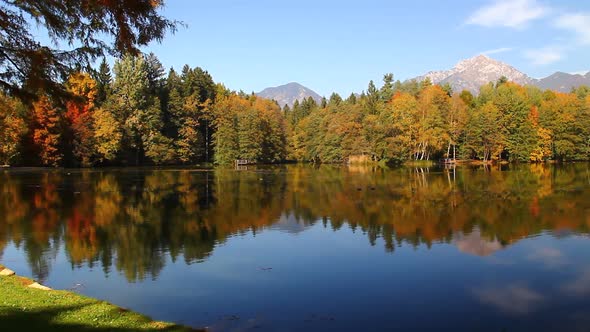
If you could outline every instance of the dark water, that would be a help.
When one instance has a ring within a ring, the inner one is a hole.
[[[383,331],[395,330],[506,331],[590,331],[590,164],[557,166],[527,165],[502,169],[460,168],[455,170],[407,168],[391,170],[358,167],[296,166],[242,170],[136,169],[46,171],[16,170],[0,172],[0,262],[51,287],[69,289],[145,313],[151,317],[219,331]]]

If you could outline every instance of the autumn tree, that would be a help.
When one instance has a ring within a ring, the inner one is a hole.
[[[466,128],[466,133],[464,149],[473,152],[475,157],[479,158],[485,162],[499,159],[506,143],[506,138],[503,131],[498,130],[498,125],[502,120],[502,114],[496,105],[490,101],[482,106],[475,109],[470,113],[469,119]]]
[[[22,113],[23,109],[22,105],[17,101],[15,99],[0,93],[0,164],[7,165],[14,161],[17,158],[21,151],[23,138],[27,131],[27,127],[25,121],[20,113]]]
[[[446,114],[445,123],[446,121],[447,134],[449,138],[449,142],[446,154],[446,157],[456,159],[457,153],[456,155],[457,148],[463,135],[468,119],[468,106],[459,94],[454,94],[450,101],[450,106]],[[453,152],[450,151],[452,145]]]
[[[32,106],[33,110],[33,125],[32,136],[35,147],[39,154],[40,163],[44,165],[57,167],[62,164],[63,152],[61,149],[63,130],[63,115],[58,108],[54,106],[52,102],[48,96],[42,95],[38,101],[34,102]]]
[[[76,73],[71,75],[66,85],[67,90],[73,97],[66,102],[66,109],[65,118],[68,129],[66,133],[66,145],[71,148],[72,159],[71,164],[80,165],[85,167],[93,165],[95,154],[94,127],[94,118],[92,114],[94,110],[98,91],[96,81],[85,73]]]
[[[587,158],[586,142],[588,129],[587,126],[588,120],[587,109],[583,100],[581,100],[574,94],[570,94],[558,93],[547,91],[544,95],[537,117],[539,126],[545,130],[553,157],[558,160],[562,160],[583,159]]]
[[[253,96],[245,97],[234,93],[224,96],[220,96],[214,106],[214,116],[215,132],[213,136],[213,143],[215,147],[215,162],[219,164],[231,164],[237,159],[246,159],[261,162],[275,162],[284,160],[286,156],[287,145],[286,138],[286,123],[280,107],[275,102]]]
[[[445,116],[449,113],[450,107],[450,101],[448,95],[440,86],[434,85],[426,85],[421,92],[417,101],[418,113],[418,121],[419,125],[418,130],[417,146],[414,153],[416,160],[429,160],[434,153],[441,150],[444,144],[449,141],[449,134],[445,129]]]
[[[391,114],[391,132],[388,138],[388,144],[389,158],[399,162],[417,157],[418,138],[420,125],[418,121],[420,118],[418,111],[417,99],[409,93],[402,93],[398,92],[394,96],[386,111]]]
[[[111,111],[104,108],[97,108],[92,114],[95,129],[94,134],[95,148],[98,155],[97,157],[101,162],[114,161],[122,147],[123,129],[119,121]]]

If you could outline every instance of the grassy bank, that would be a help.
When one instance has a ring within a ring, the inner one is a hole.
[[[169,323],[153,321],[147,317],[126,310],[108,303],[69,292],[54,290],[47,291],[26,287],[34,281],[18,276],[0,277],[0,330],[11,331],[149,331],[196,331],[189,328]]]

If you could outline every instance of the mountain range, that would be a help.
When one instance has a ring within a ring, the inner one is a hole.
[[[533,85],[543,89],[548,89],[563,92],[569,92],[573,87],[577,87],[581,85],[590,85],[590,71],[584,75],[578,74],[572,74],[561,72],[557,72],[547,77],[539,79],[532,78],[513,67],[507,64],[484,55],[478,55],[478,56],[461,61],[454,67],[448,70],[433,71],[429,72],[424,75],[416,77],[415,80],[420,81],[429,78],[434,84],[442,84],[449,83],[454,91],[468,90],[475,94],[477,94],[481,86],[490,82],[494,82],[503,76],[509,80],[522,85]]]
[[[544,78],[538,79],[533,78],[506,63],[493,59],[485,55],[480,55],[460,61],[453,68],[446,70],[431,71],[413,79],[419,81],[429,78],[434,84],[442,84],[449,83],[454,91],[468,90],[477,95],[480,86],[496,81],[503,76],[509,80],[522,85],[533,85],[543,89],[548,89],[561,92],[569,92],[572,88],[584,85],[590,86],[590,71],[584,75],[558,72]],[[276,87],[267,88],[257,94],[262,97],[275,100],[282,106],[287,105],[292,106],[295,101],[310,97],[314,98],[318,103],[322,97],[312,90],[298,83],[294,82]]]

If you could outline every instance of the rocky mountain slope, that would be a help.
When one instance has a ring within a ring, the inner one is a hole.
[[[509,81],[513,81],[522,85],[533,85],[543,89],[549,89],[562,92],[569,92],[573,88],[583,85],[590,85],[590,71],[584,75],[578,74],[572,74],[561,72],[557,72],[547,77],[540,79],[535,79],[507,64],[484,55],[479,55],[472,58],[460,61],[456,66],[449,70],[433,71],[429,72],[424,75],[415,78],[415,80],[421,81],[429,77],[434,84],[442,84],[449,83],[452,87],[454,91],[461,91],[465,89],[477,94],[481,86],[490,82],[495,82],[504,75]]]
[[[293,82],[287,84],[275,87],[269,87],[256,94],[259,96],[268,99],[272,99],[278,102],[281,107],[282,107],[286,104],[291,107],[296,100],[300,101],[309,97],[311,97],[319,103],[322,97],[318,94],[312,90],[298,83]]]
[[[529,84],[533,84],[535,80],[511,66],[484,55],[477,55],[479,56],[460,61],[456,66],[449,70],[436,71],[432,71],[415,79],[419,81],[429,78],[434,84],[442,84],[449,83],[455,91],[469,90],[473,93],[477,93],[482,85],[486,84],[491,81],[494,82],[503,76],[514,82],[524,85]]]

